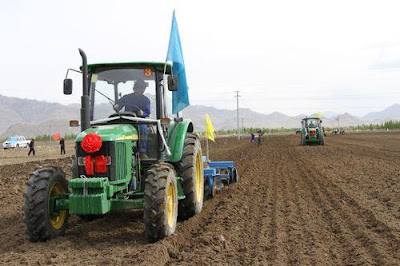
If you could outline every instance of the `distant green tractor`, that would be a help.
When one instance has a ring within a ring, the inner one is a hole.
[[[193,134],[194,126],[190,120],[172,116],[171,106],[172,92],[177,90],[177,77],[172,75],[172,68],[171,64],[142,62],[94,64],[88,66],[85,53],[79,49],[83,62],[81,69],[83,81],[83,95],[81,99],[81,132],[76,139],[76,152],[72,162],[72,179],[67,181],[65,173],[57,167],[49,166],[41,168],[30,174],[24,202],[24,220],[30,240],[34,242],[49,240],[65,233],[69,215],[74,214],[85,220],[92,220],[112,211],[133,209],[143,210],[146,235],[151,243],[174,233],[178,215],[185,219],[202,211],[204,187],[201,145],[197,136]],[[142,96],[146,98],[146,110],[137,103],[130,105],[120,99],[127,95],[131,95],[137,84],[145,84],[146,91]],[[72,94],[72,79],[64,79],[64,94]],[[70,125],[79,125],[79,121],[70,121]]]
[[[324,136],[325,134],[324,129],[321,125],[322,121],[320,118],[315,117],[311,117],[309,118],[303,118],[301,124],[302,124],[301,133],[301,145],[307,145],[311,144],[324,145],[325,143]]]

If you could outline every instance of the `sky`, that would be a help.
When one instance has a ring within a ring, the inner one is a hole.
[[[81,61],[77,48],[82,48],[87,54],[89,63],[140,61],[165,61],[168,46],[172,15],[175,8],[183,50],[191,104],[211,106],[221,109],[236,109],[235,91],[240,91],[240,107],[267,114],[277,111],[288,115],[309,114],[320,111],[345,112],[360,116],[373,111],[379,111],[395,103],[400,103],[400,2],[380,0],[372,1],[258,1],[252,0],[242,1],[208,0],[198,1],[182,0],[126,1],[118,0],[74,1],[44,1],[14,0],[3,2],[0,11],[0,82],[0,94],[6,96],[33,99],[67,104],[80,102],[81,88],[81,75],[71,72],[69,77],[74,79],[74,94],[67,96],[62,94],[62,84],[68,68],[79,68]]]

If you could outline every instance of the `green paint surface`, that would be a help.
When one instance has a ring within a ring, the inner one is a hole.
[[[96,133],[101,136],[102,140],[105,141],[109,141],[126,140],[130,139],[131,140],[137,140],[138,138],[138,131],[134,126],[127,124],[116,124],[114,125],[105,125],[90,127],[92,128],[87,129],[79,134],[76,139],[76,142],[81,142],[82,140],[87,134],[92,133]]]
[[[89,64],[88,67],[88,72],[93,72],[100,68],[114,68],[112,69],[121,68],[140,68],[151,67],[159,71],[163,72],[164,70],[165,63],[161,62],[121,62],[119,63],[105,63]],[[167,63],[166,68],[166,74],[171,74],[171,64]]]
[[[192,123],[192,121],[187,119],[186,119],[181,122],[177,122],[177,123],[171,125],[168,130],[168,136],[167,143],[171,151],[171,155],[168,159],[168,161],[173,162],[179,162],[182,157],[183,150],[185,138],[187,132],[189,127]]]

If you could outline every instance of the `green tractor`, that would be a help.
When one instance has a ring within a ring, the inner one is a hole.
[[[193,133],[194,127],[191,121],[178,116],[174,117],[171,110],[172,92],[177,90],[177,77],[172,74],[172,65],[164,63],[139,62],[94,64],[88,65],[85,53],[79,48],[83,63],[81,68],[83,93],[81,97],[81,132],[76,139],[75,154],[72,161],[72,179],[68,181],[64,172],[56,167],[50,166],[42,167],[31,173],[24,196],[24,220],[29,238],[33,242],[49,240],[65,233],[69,216],[73,214],[85,220],[93,220],[113,211],[128,210],[142,210],[146,234],[150,242],[155,242],[174,233],[178,216],[186,219],[200,212],[203,205],[204,183],[201,146],[198,137]],[[136,88],[138,84],[145,84],[145,92],[141,99],[147,98],[144,109],[142,101],[131,103],[123,97],[144,88]],[[64,83],[64,94],[72,94],[72,80],[65,78]],[[80,126],[78,121],[70,121],[70,125]]]
[[[301,124],[302,124],[301,133],[301,143],[300,143],[302,146],[311,144],[324,145],[325,142],[324,137],[325,134],[324,129],[321,125],[322,121],[320,118],[314,117],[303,118]]]

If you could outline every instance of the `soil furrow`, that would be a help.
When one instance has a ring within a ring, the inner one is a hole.
[[[332,185],[327,182],[328,177],[324,176],[312,169],[307,171],[310,178],[310,182],[314,183],[317,187],[316,191],[327,200],[325,202],[331,206],[336,218],[342,220],[341,224],[345,230],[353,235],[353,239],[357,241],[360,249],[363,249],[363,258],[370,257],[369,262],[380,264],[384,262],[389,257],[384,247],[389,247],[385,244],[376,242],[387,242],[384,240],[376,238],[373,234],[365,225],[365,217],[360,217],[360,211],[357,209],[350,209],[347,203],[341,198],[341,194]],[[307,164],[306,160],[303,164]]]
[[[332,199],[323,193],[322,193],[320,188],[318,184],[316,183],[314,178],[310,177],[310,169],[303,166],[307,162],[302,162],[303,167],[299,169],[302,173],[302,176],[308,184],[311,192],[312,192],[313,200],[317,205],[322,212],[324,218],[331,231],[333,236],[339,243],[339,253],[344,255],[343,263],[346,264],[372,263],[373,259],[368,253],[364,251],[360,245],[354,242],[355,240],[354,238],[349,236],[353,233],[346,226],[340,218],[340,216],[332,203]]]
[[[187,220],[179,222],[175,234],[156,243],[148,244],[145,238],[141,212],[123,212],[107,214],[104,218],[91,222],[85,222],[75,216],[71,217],[66,235],[44,243],[30,243],[24,231],[26,226],[21,222],[23,195],[28,174],[41,164],[52,164],[62,167],[69,177],[69,157],[43,161],[48,157],[39,155],[35,158],[27,158],[24,150],[20,158],[18,152],[8,153],[6,157],[0,154],[0,162],[13,160],[13,164],[0,166],[0,264],[14,265],[27,264],[74,265],[125,264],[148,265],[341,265],[378,264],[400,265],[400,186],[400,135],[391,132],[382,134],[349,134],[337,136],[327,136],[325,146],[299,146],[299,139],[293,136],[267,136],[259,148],[246,138],[240,141],[235,138],[218,138],[215,143],[210,141],[211,160],[233,160],[241,176],[240,182],[226,187],[213,199],[205,202],[202,212]],[[58,154],[60,148],[55,144],[54,154]]]

